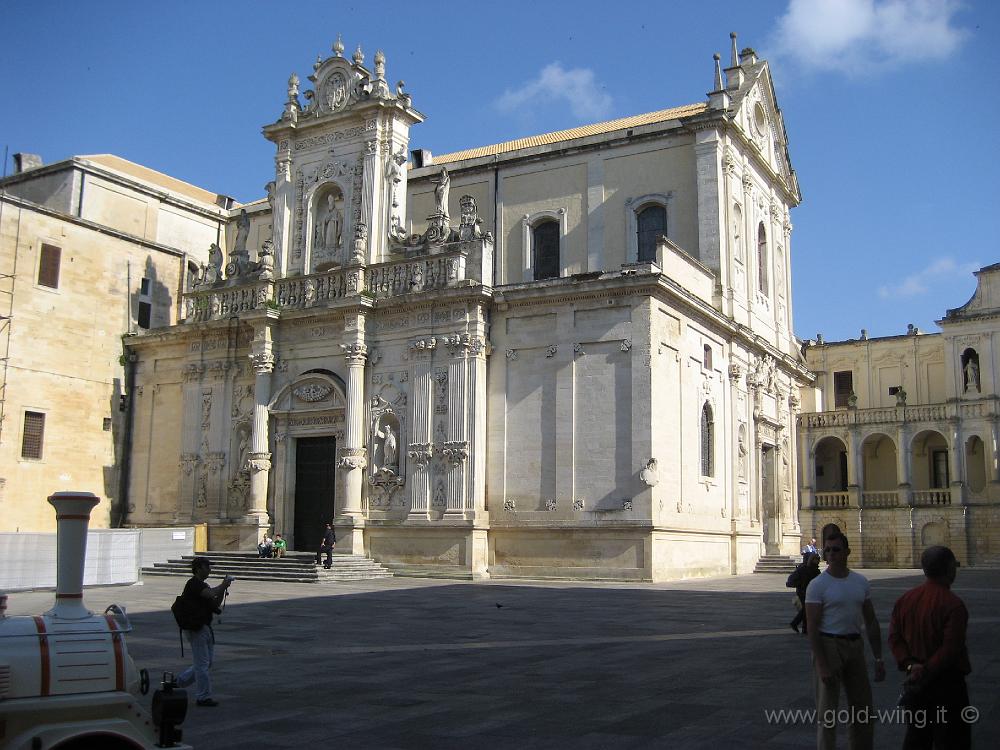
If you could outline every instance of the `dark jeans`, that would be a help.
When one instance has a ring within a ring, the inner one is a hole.
[[[790,623],[793,628],[797,628],[801,623],[803,627],[801,632],[806,632],[807,627],[806,618],[806,612],[804,598],[804,594],[799,597],[801,606],[796,615]]]
[[[923,688],[914,708],[903,743],[903,750],[930,750],[934,748],[949,750],[966,750],[971,747],[971,725],[964,720],[961,710],[969,705],[968,689],[963,675],[952,674],[942,676]]]
[[[316,554],[316,563],[319,564],[322,555],[325,551],[326,555],[325,567],[330,567],[332,564],[332,555],[335,543],[330,545],[322,544]]]

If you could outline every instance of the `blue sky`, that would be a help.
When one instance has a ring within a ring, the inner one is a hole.
[[[909,322],[931,332],[946,309],[966,303],[976,285],[971,270],[1000,260],[996,228],[1000,53],[1000,10],[988,0],[808,0],[598,3],[508,2],[503,5],[441,2],[267,2],[69,3],[46,0],[7,0],[1,9],[5,36],[0,55],[0,147],[40,154],[47,164],[77,154],[111,152],[245,202],[260,197],[273,172],[273,146],[260,136],[260,127],[279,117],[290,72],[305,80],[318,53],[327,57],[339,31],[350,53],[360,42],[369,64],[376,49],[384,49],[390,81],[401,79],[428,121],[411,131],[411,145],[440,153],[702,100],[712,83],[714,51],[728,60],[729,31],[770,61],[804,200],[792,213],[793,298],[796,334],[806,339],[821,331],[828,340],[904,333]]]

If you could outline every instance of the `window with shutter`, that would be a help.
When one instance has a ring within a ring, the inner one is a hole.
[[[851,393],[853,392],[853,376],[852,371],[839,371],[834,373],[834,404],[835,408],[840,408],[847,407]]]
[[[659,237],[667,234],[667,220],[665,207],[658,205],[654,205],[644,208],[637,216],[638,262],[656,261],[656,242]]]
[[[24,416],[21,457],[27,459],[42,459],[42,453],[44,432],[45,414],[36,412],[26,411]]]
[[[556,278],[560,277],[559,238],[560,227],[557,221],[544,221],[533,228],[532,234],[534,258],[534,276],[535,280],[551,278]]]
[[[38,276],[38,284],[55,289],[59,286],[60,267],[61,257],[61,248],[48,244],[42,244],[40,254]]]
[[[758,227],[758,286],[759,290],[762,294],[767,295],[769,290],[768,271],[768,253],[766,232],[763,223],[760,223]]]

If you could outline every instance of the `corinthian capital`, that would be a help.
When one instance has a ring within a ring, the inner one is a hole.
[[[350,344],[339,344],[348,364],[364,363],[367,357],[368,349],[367,345],[360,343],[354,343]]]
[[[266,352],[255,352],[249,355],[250,361],[255,372],[259,374],[264,373],[269,373],[273,371],[275,360],[273,353],[265,351]]]

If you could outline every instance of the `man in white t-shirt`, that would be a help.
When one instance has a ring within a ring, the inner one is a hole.
[[[870,597],[870,583],[864,576],[848,569],[847,559],[850,552],[847,537],[837,530],[823,540],[824,557],[828,563],[827,569],[809,584],[805,599],[809,636],[814,662],[817,711],[817,747],[821,750],[833,750],[836,746],[837,711],[841,686],[845,692],[848,706],[849,746],[852,750],[871,750],[873,745],[874,720],[871,685],[868,678],[864,647],[860,632],[863,624],[875,659],[875,678],[877,682],[885,679],[880,629]]]

